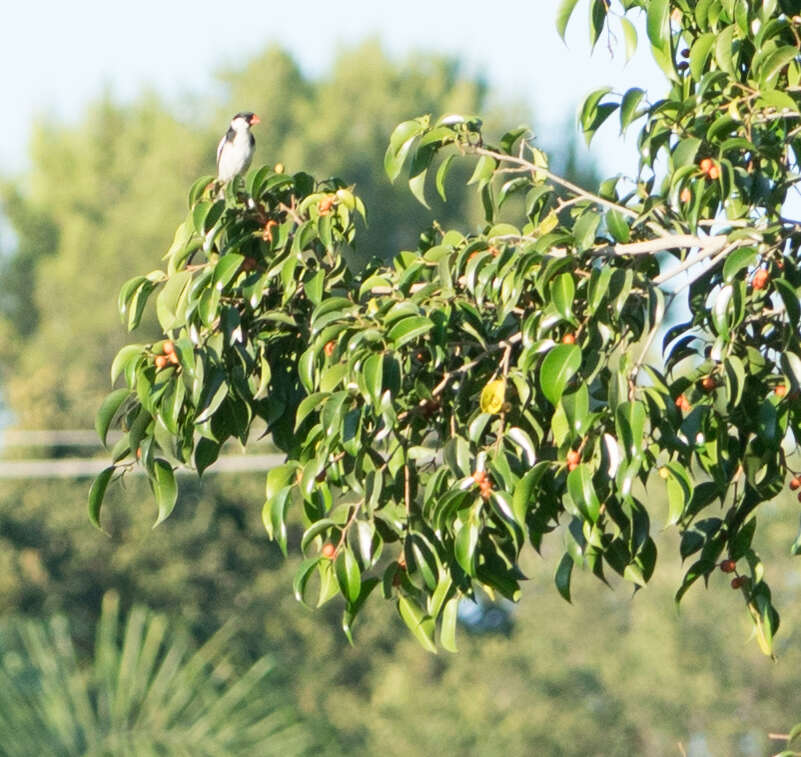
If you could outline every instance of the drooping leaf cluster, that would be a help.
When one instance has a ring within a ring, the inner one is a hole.
[[[97,414],[102,438],[116,418],[126,431],[90,494],[90,515],[97,524],[106,484],[135,465],[145,466],[163,521],[177,500],[174,468],[189,465],[202,474],[230,436],[246,443],[258,419],[288,460],[268,473],[263,518],[267,532],[287,550],[287,519],[302,519],[304,557],[293,586],[299,600],[316,594],[318,605],[341,594],[346,634],[369,595],[379,587],[424,647],[454,649],[457,601],[480,588],[515,600],[519,593],[519,554],[527,542],[539,549],[546,535],[556,531],[565,548],[554,575],[558,590],[569,601],[572,570],[579,564],[606,581],[609,570],[640,587],[652,576],[657,556],[652,534],[655,519],[681,529],[681,559],[692,559],[676,598],[720,567],[741,592],[763,650],[770,654],[778,617],[753,544],[759,505],[775,496],[792,466],[801,409],[799,225],[783,216],[785,196],[797,180],[798,40],[792,21],[776,3],[682,2],[644,0],[623,4],[626,11],[645,9],[650,46],[672,84],[666,98],[651,104],[641,89],[612,100],[607,89],[588,96],[580,118],[588,138],[616,110],[623,129],[640,120],[640,174],[629,182],[616,176],[591,193],[553,174],[523,127],[488,144],[477,117],[453,115],[405,121],[392,133],[384,168],[393,180],[409,165],[409,189],[425,204],[428,174],[444,199],[452,165],[468,159],[486,221],[476,234],[434,226],[421,234],[418,248],[356,272],[342,258],[357,241],[365,207],[347,184],[262,168],[222,189],[205,176],[190,190],[189,213],[166,256],[166,269],[132,279],[122,289],[119,308],[129,328],[135,328],[152,294],[165,341],[123,347],[112,367],[112,380],[124,379]],[[646,486],[666,486],[668,514],[650,509]],[[672,304],[685,303],[691,318],[660,334]],[[611,16],[609,2],[593,2],[594,42]],[[576,3],[565,2],[559,20],[563,27]],[[662,357],[652,350],[662,335]]]

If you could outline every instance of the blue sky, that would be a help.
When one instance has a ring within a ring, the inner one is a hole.
[[[3,9],[4,22],[0,37],[0,68],[3,72],[4,96],[0,102],[0,176],[25,169],[29,128],[33,119],[73,120],[104,87],[123,100],[134,96],[144,88],[152,88],[169,98],[213,92],[213,72],[222,66],[235,66],[270,42],[279,41],[295,55],[305,70],[312,74],[322,71],[339,48],[357,43],[366,36],[378,36],[390,52],[401,57],[415,51],[436,50],[460,55],[470,70],[486,75],[498,97],[519,100],[531,106],[544,145],[559,143],[566,122],[585,93],[606,84],[621,90],[637,84],[658,97],[664,84],[643,44],[635,59],[624,66],[622,39],[614,58],[602,41],[591,58],[587,49],[586,0],[579,4],[565,45],[556,33],[554,23],[558,0],[495,0],[491,3],[466,0],[459,3],[406,0],[402,3],[356,0],[280,3],[239,0],[235,4],[202,0],[172,2],[149,0],[123,4],[86,0],[64,3],[10,3]],[[605,172],[632,171],[637,161],[633,146],[620,141],[616,127],[604,127],[591,151]]]

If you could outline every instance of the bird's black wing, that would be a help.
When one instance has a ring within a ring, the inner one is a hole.
[[[217,162],[218,168],[221,155],[224,147],[226,143],[231,143],[235,139],[236,131],[230,125],[226,133],[220,141],[218,145],[217,152]]]

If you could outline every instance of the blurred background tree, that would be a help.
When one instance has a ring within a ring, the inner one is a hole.
[[[311,737],[310,753],[345,754],[503,754],[676,755],[679,741],[690,755],[759,755],[770,750],[766,729],[784,729],[796,719],[796,672],[800,658],[797,575],[781,557],[783,508],[776,507],[776,540],[759,546],[785,581],[773,580],[784,613],[778,665],[770,665],[746,639],[747,627],[735,599],[716,593],[690,593],[680,618],[670,615],[677,576],[661,565],[647,594],[632,600],[629,590],[599,591],[592,577],[575,581],[576,607],[565,604],[551,587],[549,555],[529,557],[527,597],[515,611],[509,637],[461,635],[459,655],[432,657],[418,647],[389,608],[369,607],[367,621],[356,628],[357,647],[349,648],[339,628],[338,607],[312,614],[295,603],[288,590],[296,563],[283,560],[264,535],[257,506],[264,476],[209,477],[202,485],[185,486],[174,517],[153,532],[150,495],[141,479],[108,496],[110,539],[99,536],[87,521],[84,507],[86,482],[48,481],[0,482],[0,612],[45,616],[58,612],[67,615],[81,653],[89,654],[104,592],[116,589],[125,610],[140,602],[188,621],[199,642],[207,639],[231,616],[239,617],[243,631],[231,654],[246,663],[270,651],[277,661],[270,686],[299,714]],[[385,255],[414,243],[411,233],[429,216],[403,187],[391,187],[380,168],[389,133],[397,122],[425,111],[488,112],[486,84],[464,75],[456,61],[427,57],[396,63],[373,41],[341,54],[324,78],[309,79],[287,52],[271,47],[240,69],[222,74],[223,96],[211,106],[171,107],[150,94],[125,106],[104,95],[75,127],[49,124],[34,131],[30,173],[3,186],[3,209],[15,232],[16,244],[3,255],[3,290],[0,294],[0,359],[5,407],[21,428],[86,428],[108,386],[107,367],[125,337],[113,302],[120,284],[136,272],[156,267],[185,208],[185,189],[197,175],[213,171],[214,147],[231,114],[246,105],[263,117],[254,164],[284,162],[288,170],[343,175],[369,201],[370,225],[362,255]],[[466,195],[453,192],[447,210],[434,204],[434,215],[447,224],[479,216]],[[488,120],[525,120],[521,108],[512,103]],[[575,154],[566,143],[563,164],[575,169]]]

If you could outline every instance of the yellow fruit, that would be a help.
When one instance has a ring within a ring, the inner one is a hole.
[[[489,382],[483,389],[480,398],[480,407],[483,413],[497,414],[502,410],[504,405],[506,385],[505,381],[501,379],[497,379]]]

